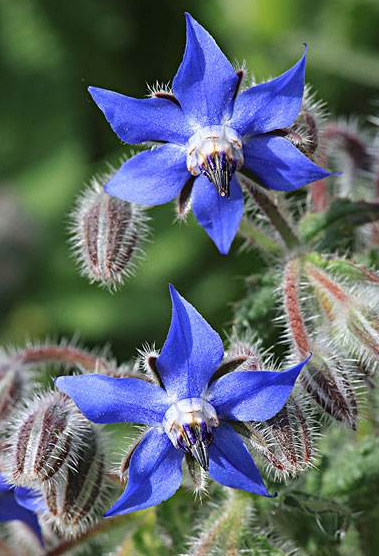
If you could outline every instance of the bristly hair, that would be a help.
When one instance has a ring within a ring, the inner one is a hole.
[[[110,178],[113,172],[93,177],[88,187],[81,193],[71,214],[70,233],[70,242],[73,254],[80,268],[82,275],[88,278],[91,283],[97,283],[113,292],[123,284],[126,278],[134,273],[136,261],[144,257],[142,246],[148,235],[148,218],[144,209],[137,205],[107,195],[102,188]]]

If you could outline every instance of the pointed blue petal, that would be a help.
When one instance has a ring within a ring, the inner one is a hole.
[[[157,505],[171,497],[180,486],[182,478],[181,464],[184,453],[180,450],[175,449],[165,433],[157,429],[150,429],[143,438],[131,457],[127,487],[121,496],[105,514],[106,517],[133,512]]]
[[[314,163],[303,154],[289,141],[284,138],[268,134],[251,138],[249,142],[244,145],[244,166],[250,170],[256,177],[257,181],[264,186],[271,189],[283,191],[290,191],[295,190],[305,185],[332,175],[333,174],[323,169]]]
[[[238,230],[243,212],[243,195],[239,184],[235,176],[233,177],[230,184],[230,198],[222,197],[219,195],[214,185],[204,176],[200,176],[195,180],[191,196],[193,211],[198,222],[205,230],[216,245],[221,254],[227,254]]]
[[[165,343],[157,360],[158,369],[164,385],[170,397],[178,399],[193,397],[199,397],[205,389],[211,376],[217,368],[223,357],[223,346],[220,337],[197,311],[194,307],[178,294],[174,287],[170,285],[170,291],[172,303],[172,316],[170,328]]]
[[[232,66],[208,32],[188,14],[186,14],[187,41],[183,60],[173,81],[173,89],[175,96],[179,101],[183,110],[190,122],[202,126],[216,125],[221,123],[224,118],[230,116],[233,105],[233,100],[238,80],[237,76]]]
[[[207,394],[207,399],[215,408],[217,413],[220,418],[242,421],[265,421],[277,414],[285,404],[294,386],[296,380],[304,365],[309,361],[309,357],[290,369],[281,372],[261,371],[235,371],[223,376],[212,384]]]
[[[146,424],[152,424],[161,423],[168,406],[168,398],[164,390],[158,386],[135,378],[115,378],[97,374],[90,374],[86,375],[58,377],[55,382],[58,389],[70,396],[85,416],[93,422],[106,424],[122,422],[128,422]]]
[[[133,144],[148,141],[165,141],[183,145],[194,132],[189,126],[181,108],[176,103],[164,98],[154,98],[137,99],[104,89],[95,87],[89,87],[89,92],[95,102],[101,110],[114,131],[124,142]]]
[[[47,507],[43,496],[41,492],[37,490],[21,487],[16,487],[14,491],[15,498],[18,504],[23,507],[34,512],[43,512],[47,511]]]
[[[270,496],[262,480],[260,473],[244,443],[230,425],[225,423],[214,430],[214,439],[209,448],[209,474],[212,479],[228,487],[239,489],[263,496]]]
[[[16,501],[13,490],[6,492],[2,492],[0,496],[0,522],[4,522],[16,520],[22,521],[26,525],[33,531],[38,538],[41,545],[43,546],[43,540],[40,526],[36,514],[20,505]]]
[[[306,54],[306,49],[304,55],[292,68],[273,80],[255,86],[239,94],[235,101],[232,119],[230,126],[242,135],[254,135],[268,132],[290,126],[296,120],[301,108],[304,89]]]
[[[144,205],[160,205],[172,200],[176,197],[190,176],[187,169],[185,149],[172,145],[164,145],[158,148],[140,153],[125,162],[118,171],[105,186],[105,191],[110,195],[126,201],[133,202]]]

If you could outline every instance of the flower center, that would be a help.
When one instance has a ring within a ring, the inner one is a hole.
[[[180,401],[170,406],[166,413],[163,421],[163,425],[166,433],[175,447],[193,456],[203,469],[207,470],[209,465],[208,448],[213,439],[212,428],[217,427],[219,423],[216,412],[213,406],[201,398],[189,398]]]
[[[229,188],[230,181],[235,171],[241,167],[244,160],[242,146],[242,140],[235,130],[224,125],[216,125],[202,128],[189,138],[187,145],[187,167],[190,173],[195,176],[202,174],[206,176],[210,182],[214,184],[221,197],[229,197],[230,193]]]

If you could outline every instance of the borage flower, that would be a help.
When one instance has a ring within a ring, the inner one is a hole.
[[[0,522],[5,522],[17,520],[21,521],[31,529],[37,537],[41,545],[43,545],[42,532],[38,520],[37,513],[45,511],[46,507],[41,494],[36,490],[12,486],[5,481],[4,477],[0,473]]]
[[[243,210],[243,194],[236,175],[237,170],[247,169],[260,184],[274,190],[291,191],[330,174],[312,162],[283,136],[283,130],[291,126],[301,110],[305,75],[305,54],[292,68],[275,79],[252,87],[239,93],[243,73],[235,71],[214,40],[190,15],[186,13],[187,25],[187,42],[183,60],[173,81],[172,91],[153,91],[151,98],[137,99],[92,86],[88,90],[113,129],[124,142],[133,144],[151,141],[164,144],[152,150],[145,151],[128,160],[112,178],[105,187],[107,193],[127,201],[147,205],[164,204],[179,195],[181,205],[188,206],[190,200],[195,217],[223,254],[227,254],[238,229]]]
[[[155,365],[161,386],[135,378],[113,378],[98,374],[64,377],[58,377],[56,386],[72,398],[87,418],[97,423],[131,422],[144,424],[150,427],[134,450],[130,460],[128,483],[124,493],[105,515],[108,516],[140,510],[158,504],[172,496],[181,484],[181,464],[185,454],[195,459],[211,478],[228,487],[240,489],[264,496],[270,496],[247,448],[229,422],[238,421],[264,421],[271,418],[283,407],[306,360],[284,372],[234,370],[219,378],[215,374],[223,358],[223,346],[220,337],[193,307],[170,286],[173,311],[167,338]]]

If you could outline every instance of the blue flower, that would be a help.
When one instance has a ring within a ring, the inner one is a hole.
[[[291,392],[297,377],[307,360],[284,372],[234,370],[215,380],[211,380],[223,358],[223,345],[219,336],[193,307],[170,285],[172,304],[172,318],[168,335],[156,364],[162,387],[136,378],[115,378],[97,374],[63,377],[56,379],[56,386],[71,397],[87,418],[97,423],[133,422],[148,425],[148,430],[131,456],[128,482],[124,493],[105,515],[109,516],[137,511],[158,504],[172,496],[181,484],[181,465],[185,453],[194,458],[209,474],[211,478],[226,486],[265,496],[270,496],[247,448],[230,423],[234,421],[266,421],[282,409]]]
[[[305,55],[289,70],[273,80],[252,87],[239,93],[240,78],[214,40],[190,15],[186,13],[187,27],[187,41],[183,60],[173,81],[173,92],[156,92],[151,98],[137,99],[96,87],[90,87],[89,92],[118,136],[125,142],[130,144],[151,141],[162,143],[158,148],[140,153],[123,164],[105,187],[107,193],[127,201],[147,205],[160,205],[172,200],[187,186],[185,191],[191,190],[192,209],[198,222],[206,231],[222,254],[227,254],[238,229],[243,211],[243,196],[235,171],[246,168],[261,185],[274,190],[291,191],[330,174],[312,162],[278,131],[293,125],[301,109],[304,86],[305,66]]]
[[[45,511],[46,507],[41,495],[38,491],[30,489],[12,486],[5,481],[4,477],[0,473],[0,522],[4,522],[18,520],[26,524],[36,535],[41,545],[43,545],[41,529],[38,520],[37,513]]]

